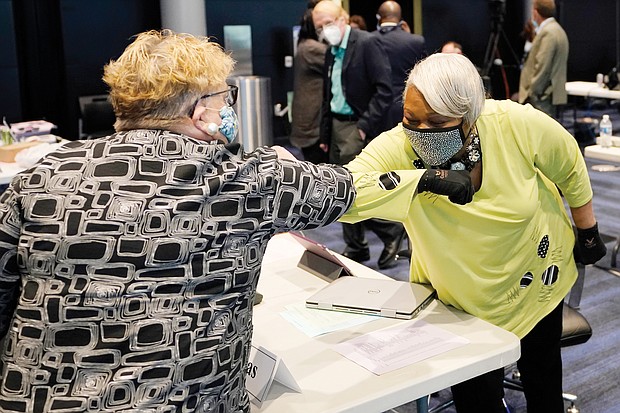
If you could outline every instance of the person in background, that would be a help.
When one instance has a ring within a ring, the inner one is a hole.
[[[525,23],[522,31],[519,35],[524,42],[523,53],[520,66],[522,68],[525,61],[532,47],[533,41],[536,33],[535,30],[534,25],[531,19]]]
[[[291,131],[290,140],[292,145],[301,149],[304,159],[316,164],[328,162],[327,152],[320,147],[319,124],[320,112],[323,95],[323,69],[325,61],[325,55],[328,45],[318,40],[312,19],[312,9],[317,2],[310,2],[301,20],[296,54],[294,58],[294,86],[293,90]]]
[[[245,381],[252,334],[252,313],[262,259],[269,239],[279,232],[324,226],[339,218],[356,196],[349,171],[339,166],[320,166],[298,161],[282,148],[261,147],[247,154],[235,140],[238,122],[233,108],[238,89],[225,83],[233,68],[232,58],[207,38],[165,31],[140,33],[118,59],[105,65],[103,79],[110,88],[110,98],[117,118],[113,135],[97,139],[71,142],[42,158],[39,163],[18,175],[0,198],[0,365],[0,404],[2,412],[101,411],[251,412]]]
[[[467,57],[457,54],[435,53],[420,61],[412,70],[406,83],[403,124],[379,135],[346,167],[353,173],[357,194],[354,205],[340,220],[351,223],[374,217],[403,222],[412,245],[410,273],[411,282],[433,284],[439,300],[514,333],[521,338],[521,358],[517,363],[522,379],[529,412],[564,413],[560,346],[563,301],[578,276],[575,260],[592,265],[606,254],[606,248],[600,236],[592,205],[593,195],[586,166],[577,142],[559,123],[531,106],[509,101],[485,100],[485,91],[479,72]],[[457,412],[506,413],[503,401],[503,368],[451,387]],[[564,199],[570,208],[572,223],[566,210]]]
[[[367,31],[367,27],[366,22],[363,16],[359,15],[351,15],[349,19],[349,25],[353,28],[361,30]]]
[[[373,33],[378,36],[386,51],[390,62],[391,70],[392,101],[387,115],[385,127],[390,130],[402,121],[403,113],[403,93],[408,73],[416,63],[427,55],[424,36],[413,34],[407,28],[403,29],[402,11],[400,5],[394,1],[385,1],[379,7],[377,13],[377,31]],[[397,249],[401,255],[405,256],[409,255],[408,248],[406,254],[399,242]],[[399,223],[401,234],[397,239],[405,239],[405,229]]]
[[[535,36],[530,50],[524,63],[520,76],[518,102],[524,104],[529,103],[536,108],[555,118],[558,116],[558,106],[566,104],[567,100],[567,93],[565,87],[567,76],[567,63],[569,51],[569,43],[566,33],[554,17],[556,9],[554,0],[532,0],[532,22],[535,28]]]
[[[378,22],[378,29],[375,33],[379,38],[385,49],[389,59],[391,68],[391,83],[393,99],[386,124],[386,129],[391,129],[401,121],[403,116],[403,93],[408,73],[415,64],[427,55],[424,37],[401,29],[402,21],[401,5],[394,1],[385,1],[380,6],[377,12]]]
[[[329,43],[324,70],[324,88],[320,129],[321,141],[329,151],[329,162],[341,165],[348,163],[362,150],[364,146],[385,128],[386,115],[392,100],[390,61],[378,37],[366,31],[352,29],[347,23],[346,14],[342,8],[329,0],[323,0],[316,5],[312,13],[314,24],[320,38]],[[404,235],[401,224],[383,221],[369,220],[363,223],[343,224],[343,236],[346,246],[342,254],[360,263],[370,259],[370,252],[365,233],[365,226],[375,232],[384,244],[378,263],[379,268],[383,269],[395,266],[399,246]]]
[[[463,54],[463,49],[461,44],[457,42],[453,41],[446,41],[442,46],[440,50],[441,53],[452,53]]]
[[[533,25],[532,20],[528,20],[524,25],[523,29],[518,36],[524,41],[523,52],[520,62],[519,68],[522,70],[525,61],[531,49],[533,40],[535,36],[535,30]],[[517,90],[511,95],[510,99],[518,102],[519,98],[519,91]]]

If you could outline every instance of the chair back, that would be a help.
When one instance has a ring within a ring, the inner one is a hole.
[[[90,139],[105,136],[114,133],[114,125],[116,118],[111,104],[108,99],[108,95],[94,95],[90,96],[83,96],[78,98],[81,112],[80,123],[80,138]]]

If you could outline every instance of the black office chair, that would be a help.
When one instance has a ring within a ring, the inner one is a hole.
[[[108,95],[94,95],[90,96],[83,96],[78,98],[81,113],[80,122],[80,139],[92,139],[109,135],[114,133],[114,125],[116,118],[111,104],[108,99]]]
[[[617,256],[620,249],[620,236],[619,234],[612,250],[611,263],[611,267],[616,267],[617,263]]]

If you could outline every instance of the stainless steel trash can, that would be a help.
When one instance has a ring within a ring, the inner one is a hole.
[[[230,78],[230,82],[239,87],[239,93],[235,109],[239,119],[239,134],[238,139],[243,145],[245,151],[249,152],[261,146],[269,146],[273,144],[273,110],[271,94],[271,85],[270,78],[259,76],[247,75],[249,76],[235,76]]]

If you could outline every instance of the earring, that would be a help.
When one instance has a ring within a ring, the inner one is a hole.
[[[208,124],[206,128],[209,135],[213,135],[218,132],[219,126],[215,123],[212,122]]]

